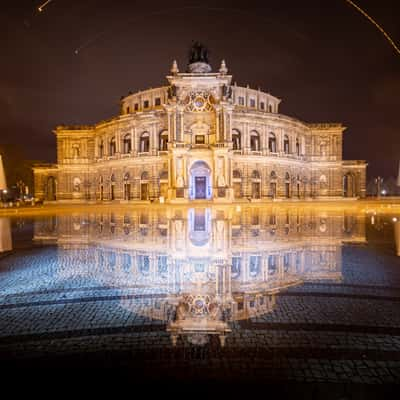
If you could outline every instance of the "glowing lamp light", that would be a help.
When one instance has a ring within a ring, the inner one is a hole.
[[[386,195],[387,193],[387,192],[384,188],[381,192],[382,195]]]
[[[393,222],[397,222],[397,217],[393,217],[392,220]]]

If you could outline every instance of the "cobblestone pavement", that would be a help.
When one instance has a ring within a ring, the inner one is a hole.
[[[221,347],[216,336],[202,347],[195,346],[180,338],[174,348],[165,322],[148,315],[148,303],[164,297],[163,289],[150,291],[138,281],[127,284],[116,277],[112,282],[84,277],[59,275],[54,279],[54,265],[59,262],[55,248],[30,249],[0,258],[0,359],[12,366],[66,365],[127,367],[145,376],[162,373],[164,377],[179,375],[183,379],[193,379],[199,376],[218,379],[259,380],[290,380],[296,382],[366,383],[400,383],[400,263],[393,253],[349,246],[343,249],[343,282],[309,282],[288,289],[278,294],[275,307],[270,313],[246,320],[237,321],[231,324],[232,331],[227,337],[225,347]]]

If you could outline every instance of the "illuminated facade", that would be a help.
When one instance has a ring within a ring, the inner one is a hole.
[[[245,206],[240,210],[232,206],[216,206],[211,208],[167,207],[160,209],[136,209],[122,213],[106,212],[49,217],[35,222],[35,241],[58,244],[58,261],[54,265],[55,271],[47,271],[55,282],[81,285],[85,281],[85,287],[121,287],[131,290],[131,297],[121,301],[121,306],[148,318],[164,321],[174,343],[181,334],[198,343],[207,340],[207,334],[218,334],[223,344],[232,322],[266,314],[273,311],[277,293],[286,288],[309,281],[340,281],[342,277],[342,244],[346,242],[365,243],[365,215],[356,216],[312,210],[286,209],[274,206],[265,207]]]
[[[283,199],[348,198],[364,198],[366,165],[365,161],[342,161],[342,137],[345,127],[336,123],[309,124],[279,113],[280,100],[271,94],[234,84],[223,60],[218,72],[212,72],[207,58],[194,54],[185,73],[180,73],[176,62],[173,63],[167,86],[131,94],[121,99],[119,116],[92,126],[58,126],[54,132],[57,138],[57,165],[37,165],[34,169],[36,197],[49,201],[112,201],[121,202],[146,201],[187,202],[194,200],[208,200],[218,202],[263,201]]]

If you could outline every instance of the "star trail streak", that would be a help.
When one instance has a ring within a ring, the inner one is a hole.
[[[384,36],[398,54],[400,55],[400,49],[386,31],[368,14],[356,4],[353,1],[349,0],[344,0],[358,11],[374,25]]]

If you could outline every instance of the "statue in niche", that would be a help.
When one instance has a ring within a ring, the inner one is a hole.
[[[171,99],[175,97],[176,97],[177,93],[177,89],[175,85],[172,85],[168,87],[168,98]]]
[[[217,183],[219,187],[225,187],[224,168],[224,162],[223,158],[218,158],[217,163]]]
[[[208,56],[208,49],[203,45],[199,42],[197,41],[195,42],[194,42],[190,50],[189,58],[189,62],[190,64],[200,62],[208,64],[209,63]]]
[[[223,98],[226,99],[231,99],[232,97],[232,87],[227,85],[223,85],[222,90],[223,94]]]

